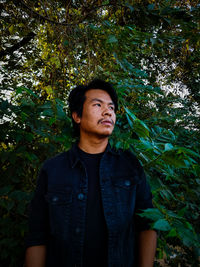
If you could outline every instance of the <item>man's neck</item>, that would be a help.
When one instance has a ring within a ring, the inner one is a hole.
[[[102,138],[101,139],[97,138],[91,138],[89,139],[82,137],[81,136],[78,144],[79,148],[85,152],[92,154],[95,154],[104,152],[108,143],[108,137]]]

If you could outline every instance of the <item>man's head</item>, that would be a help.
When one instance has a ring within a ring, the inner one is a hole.
[[[100,135],[104,136],[108,136],[112,133],[114,126],[116,118],[115,114],[118,108],[118,100],[117,95],[113,86],[109,83],[99,79],[95,79],[86,86],[79,86],[72,90],[69,97],[69,106],[72,117],[73,125],[77,137],[80,133],[80,131],[88,131],[88,133]]]

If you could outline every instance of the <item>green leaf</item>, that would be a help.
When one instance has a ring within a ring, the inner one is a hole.
[[[128,108],[124,107],[125,110],[130,117],[134,120],[138,119],[137,118]]]
[[[177,236],[177,232],[175,228],[172,228],[168,234],[167,233],[167,237],[173,237]]]
[[[155,45],[157,40],[156,38],[150,38],[150,41],[152,45]]]
[[[16,92],[16,94],[18,94],[24,91],[28,92],[29,94],[37,98],[39,98],[39,96],[35,94],[32,90],[26,87],[22,86],[21,87],[17,87]]]
[[[183,147],[177,147],[179,153],[185,153],[190,155],[196,157],[200,158],[200,154],[197,153],[190,149]]]
[[[168,151],[172,149],[173,149],[173,145],[171,143],[167,143],[166,142],[164,151]]]
[[[10,184],[9,186],[5,186],[1,188],[0,189],[0,196],[2,196],[6,195],[12,190],[12,186]]]
[[[192,225],[188,222],[186,222],[186,224],[189,230],[190,229],[192,232],[193,230],[193,229]]]
[[[51,103],[49,100],[48,102],[47,102],[39,107],[42,109],[51,109],[52,104]]]
[[[131,128],[134,128],[134,126],[132,121],[128,115],[127,113],[126,116],[126,117],[129,124]]]
[[[154,208],[148,208],[150,209],[145,209],[141,214],[140,212],[139,216],[148,218],[154,220],[152,221],[158,220],[163,218],[164,216],[158,209]]]
[[[150,4],[147,6],[148,10],[152,10],[156,7],[155,6],[154,4]]]
[[[65,45],[63,46],[68,46],[69,42],[68,40],[65,40],[63,44]]]
[[[152,150],[154,147],[152,143],[148,140],[141,137],[140,140],[144,146],[144,149],[148,150]]]
[[[9,199],[0,199],[0,207],[1,207],[5,209],[9,212],[14,206],[14,201],[13,201]]]
[[[184,163],[184,159],[183,157],[179,157],[176,152],[175,150],[171,150],[164,152],[161,157],[162,157],[162,158],[166,165],[167,164],[168,164],[177,168],[185,168],[186,166],[185,161]]]
[[[196,246],[200,247],[199,243],[196,236],[194,235],[193,231],[190,230],[185,228],[184,229],[182,228],[177,228],[177,231],[184,245],[188,247],[192,247]]]
[[[173,194],[168,190],[166,189],[162,189],[164,190],[160,190],[160,195],[165,199],[169,200],[173,198]]]
[[[166,210],[166,215],[167,213],[168,217],[175,218],[175,219],[182,220],[182,217],[178,215],[174,212],[170,210]],[[171,192],[171,194],[172,194],[172,193]]]
[[[34,136],[32,133],[24,133],[24,137],[27,141],[31,142],[33,140]]]
[[[141,137],[145,138],[149,137],[149,132],[150,130],[145,123],[137,118],[128,108],[124,107],[124,108],[126,112],[126,114],[127,120],[130,126],[139,137]]]
[[[21,106],[30,107],[34,107],[35,105],[35,104],[31,99],[23,98],[21,101]],[[25,116],[24,118],[27,116],[25,114],[27,113],[22,114]]]
[[[14,200],[20,201],[24,200],[22,201],[26,200],[29,200],[29,196],[27,192],[25,192],[18,190],[16,190],[12,192],[9,196]]]
[[[54,114],[53,110],[49,109],[45,109],[41,114],[43,116],[52,117]]]
[[[196,179],[196,182],[199,186],[200,184],[200,179]]]
[[[128,60],[124,58],[122,61],[122,62],[127,69],[128,70],[133,71],[131,72],[135,71],[137,73],[142,71],[138,69],[135,69],[133,65],[129,62],[128,61]]]
[[[170,224],[164,219],[160,219],[153,224],[153,228],[158,230],[165,231],[169,231],[171,228]]]
[[[54,117],[50,117],[49,120],[49,124],[50,126],[56,122],[56,118]]]
[[[113,35],[109,35],[107,41],[105,42],[110,43],[117,43],[118,41],[118,39]]]
[[[110,21],[106,20],[104,20],[103,23],[105,26],[110,27],[111,25]]]
[[[58,101],[58,99],[55,101],[57,102],[56,106],[57,110],[57,113],[58,119],[65,119],[66,117],[66,113],[64,112],[63,105],[61,101]]]
[[[183,208],[178,211],[178,216],[183,217],[186,211],[186,207]]]

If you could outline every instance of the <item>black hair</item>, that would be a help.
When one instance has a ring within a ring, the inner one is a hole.
[[[88,90],[95,89],[100,89],[106,91],[110,96],[114,104],[115,112],[117,111],[118,107],[118,97],[116,92],[114,88],[110,83],[100,79],[95,79],[92,81],[87,85],[80,85],[75,88],[70,92],[69,99],[69,109],[72,116],[72,112],[76,112],[79,117],[82,117],[83,105],[86,99],[85,94]],[[79,125],[72,119],[72,121],[75,135],[79,136]]]

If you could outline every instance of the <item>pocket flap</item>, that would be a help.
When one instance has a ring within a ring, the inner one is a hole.
[[[60,193],[62,192],[48,192],[45,197],[46,201],[54,205],[64,204],[67,203],[72,202],[72,190],[68,191],[64,193],[65,192]]]
[[[112,181],[114,185],[114,186],[121,187],[125,189],[130,189],[134,187],[138,182],[138,178],[137,180],[135,176],[135,178],[133,177],[127,176],[129,177],[116,177],[114,178],[113,176]]]

